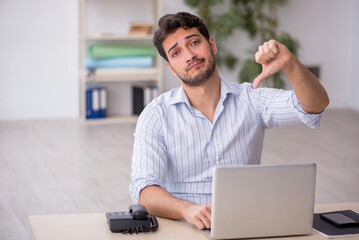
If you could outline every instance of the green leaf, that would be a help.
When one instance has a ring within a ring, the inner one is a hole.
[[[281,76],[281,72],[276,72],[278,73],[273,74],[271,77],[273,88],[283,89],[284,87],[284,81]]]
[[[284,45],[291,51],[294,56],[298,57],[298,51],[300,47],[300,44],[296,39],[292,38],[289,34],[285,32],[281,32],[281,33],[278,38],[278,41]]]
[[[257,63],[256,63],[254,59],[247,59],[244,64],[240,72],[239,76],[239,80],[241,83],[246,82],[253,82],[253,81],[261,72],[261,65]]]
[[[230,53],[226,53],[224,56],[224,65],[229,69],[227,70],[234,71],[239,60],[237,57]]]

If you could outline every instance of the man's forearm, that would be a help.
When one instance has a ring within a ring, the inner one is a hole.
[[[195,225],[198,229],[211,228],[211,205],[198,205],[182,200],[176,198],[165,190],[157,186],[150,186],[143,189],[140,194],[139,204],[143,205],[146,207],[150,214],[161,217],[173,219],[185,219],[189,223]]]
[[[282,69],[291,82],[293,89],[301,104],[304,110],[309,113],[319,113],[323,111],[327,107],[329,103],[329,99],[327,94],[324,88],[316,77],[293,56],[292,57],[286,66]]]
[[[148,186],[141,191],[139,200],[139,204],[143,205],[146,207],[150,214],[155,215],[161,217],[173,219],[180,219],[184,218],[183,214],[184,208],[188,207],[191,203],[176,198],[165,190],[158,186]]]

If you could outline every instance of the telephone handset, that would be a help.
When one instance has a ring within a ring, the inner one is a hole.
[[[120,232],[125,234],[128,233],[132,234],[133,233],[143,232],[156,231],[158,227],[157,219],[153,216],[149,215],[145,207],[141,205],[130,205],[129,208],[129,212],[122,211],[118,212],[110,212],[106,213],[106,216],[109,227],[112,232]]]
[[[144,206],[140,205],[130,205],[129,207],[129,211],[134,219],[140,220],[144,220],[147,219],[148,214],[147,210]]]

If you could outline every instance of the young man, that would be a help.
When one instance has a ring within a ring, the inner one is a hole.
[[[325,90],[313,74],[302,65],[298,61],[285,46],[274,40],[270,40],[259,47],[255,57],[256,61],[262,65],[262,73],[257,77],[252,85],[231,83],[220,78],[215,61],[215,56],[218,50],[203,21],[190,13],[181,12],[176,14],[165,15],[159,21],[159,27],[154,36],[154,44],[161,56],[167,61],[167,65],[173,74],[180,78],[182,87],[163,94],[148,105],[139,118],[135,133],[130,192],[134,203],[138,202],[146,207],[151,214],[172,219],[184,219],[200,229],[210,228],[212,173],[214,167],[218,165],[237,165],[260,164],[265,129],[279,126],[295,124],[302,122],[313,128],[319,128],[321,113],[330,102]],[[291,82],[294,91],[288,91],[265,88],[257,88],[261,81],[280,70],[284,72]]]

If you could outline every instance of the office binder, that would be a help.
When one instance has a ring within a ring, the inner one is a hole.
[[[95,88],[87,88],[86,91],[86,118],[89,119],[98,118],[99,116],[99,93],[97,89]]]
[[[151,101],[157,97],[158,97],[158,87],[156,86],[134,86],[132,87],[133,101],[133,114],[135,115],[139,115],[142,111]]]
[[[132,113],[135,115],[138,115],[143,111],[144,107],[144,89],[141,87],[134,86],[132,87],[133,105],[133,109]]]
[[[86,90],[86,118],[89,119],[103,118],[106,117],[107,113],[107,89],[103,87],[88,87]]]
[[[145,87],[144,90],[144,106],[146,107],[152,100],[151,87]]]
[[[105,118],[107,115],[107,88],[103,87],[102,87],[100,88],[99,89],[100,93],[100,97],[99,116],[101,118]]]

